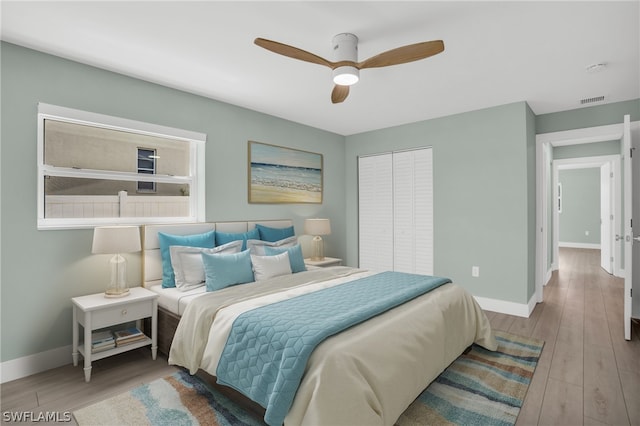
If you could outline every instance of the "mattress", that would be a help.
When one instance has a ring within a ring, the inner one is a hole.
[[[310,357],[303,377],[284,424],[311,424],[392,425],[402,413],[420,393],[432,381],[469,346],[474,342],[494,351],[497,346],[488,320],[471,295],[459,286],[449,283],[327,339],[318,346]],[[298,295],[306,287],[324,288],[347,282],[364,275],[353,268],[336,267],[300,273],[286,278],[289,284],[276,279],[258,285],[254,284],[237,286],[198,299],[185,310],[171,349],[169,363],[187,367],[193,374],[200,368],[213,376],[216,370],[229,327],[240,313],[258,306]]]
[[[183,314],[187,306],[191,301],[200,296],[206,294],[206,288],[204,285],[187,291],[182,291],[176,288],[163,288],[161,284],[157,284],[147,288],[150,290],[158,294],[159,294],[158,305],[166,310],[179,316]]]

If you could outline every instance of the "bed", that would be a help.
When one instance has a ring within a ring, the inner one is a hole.
[[[169,354],[170,363],[213,377],[257,403],[252,405],[264,407],[264,419],[270,424],[356,425],[393,424],[414,399],[452,362],[473,342],[494,351],[497,346],[488,320],[471,295],[454,283],[395,273],[381,274],[349,267],[318,268],[208,292],[201,287],[186,291],[159,288],[163,270],[157,233],[188,235],[212,231],[225,232],[247,232],[259,225],[275,228],[289,228],[292,221],[276,221],[235,222],[165,225],[149,225],[144,228],[143,269],[145,286],[160,294],[158,343],[161,351]],[[254,361],[273,349],[275,343],[262,344],[257,357],[249,355],[243,339],[252,343],[264,337],[250,338],[256,325],[249,322],[246,329],[235,329],[261,311],[269,311],[271,324],[261,317],[258,323],[265,329],[278,331],[292,323],[302,322],[306,311],[311,311],[310,316],[317,317],[310,301],[321,294],[333,301],[319,303],[318,312],[329,312],[327,321],[348,321],[339,330],[324,333],[312,350],[301,350],[283,361],[279,359],[285,373],[272,373],[273,361]],[[361,299],[372,300],[374,292],[399,294],[394,305],[376,307],[362,319],[345,318],[341,312],[345,292],[363,293],[364,287],[366,295]],[[399,281],[390,285],[391,278]]]

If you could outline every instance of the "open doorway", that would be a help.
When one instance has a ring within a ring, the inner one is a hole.
[[[623,129],[621,124],[610,125],[547,133],[536,135],[536,222],[537,226],[536,247],[536,298],[538,303],[543,302],[543,286],[550,280],[553,269],[554,249],[553,236],[554,232],[552,227],[554,195],[552,168],[554,147],[591,144],[608,141],[621,140],[623,133]]]
[[[536,278],[535,285],[537,302],[543,302],[543,286],[549,281],[553,269],[554,233],[552,226],[554,214],[552,206],[554,202],[552,181],[553,148],[557,146],[592,144],[605,141],[621,140],[621,158],[624,158],[624,197],[620,196],[624,206],[624,216],[619,234],[613,236],[615,246],[620,246],[621,254],[617,263],[619,275],[624,276],[623,298],[625,339],[629,340],[631,336],[631,318],[640,318],[640,298],[632,298],[632,288],[634,283],[640,288],[640,274],[632,274],[632,269],[639,269],[636,261],[640,256],[639,250],[632,250],[634,241],[640,241],[640,236],[634,234],[631,227],[632,218],[640,215],[640,203],[631,204],[632,198],[635,202],[637,197],[632,197],[636,180],[640,182],[638,171],[639,167],[632,167],[639,156],[633,156],[633,150],[637,148],[637,141],[640,137],[640,121],[630,122],[630,116],[625,114],[623,123],[611,125],[547,133],[536,135],[536,222],[537,226],[536,245]]]
[[[559,248],[563,247],[599,250],[599,266],[610,275],[621,276],[621,244],[616,244],[615,236],[621,234],[621,190],[620,155],[594,156],[554,159],[552,165],[552,179],[554,203],[550,204],[553,210],[551,227],[553,231],[551,258],[552,270],[559,269]],[[600,144],[600,150],[620,151],[619,140]]]

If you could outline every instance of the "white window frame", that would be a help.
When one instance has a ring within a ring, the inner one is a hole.
[[[111,116],[42,103],[38,103],[37,120],[37,159],[38,163],[37,190],[37,226],[39,230],[50,229],[78,229],[106,225],[138,225],[152,223],[181,222],[201,222],[205,220],[205,150],[206,134]],[[71,177],[80,178],[135,181],[140,181],[140,175],[136,172],[120,172],[104,170],[80,169],[53,166],[44,164],[44,124],[47,119],[134,133],[151,136],[173,139],[190,143],[190,168],[188,176],[149,175],[144,180],[157,182],[189,185],[190,195],[190,215],[181,217],[118,217],[96,218],[45,218],[45,191],[44,184],[45,176]]]

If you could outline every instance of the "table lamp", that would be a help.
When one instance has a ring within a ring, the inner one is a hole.
[[[324,260],[324,250],[322,236],[331,234],[330,219],[306,219],[304,226],[305,234],[313,235],[313,254],[310,260],[317,261]]]
[[[115,254],[109,261],[111,273],[110,281],[105,293],[105,297],[121,297],[129,295],[129,290],[126,281],[126,259],[120,255],[124,253],[136,252],[141,250],[140,234],[138,226],[105,226],[94,228],[92,251],[93,254]]]

